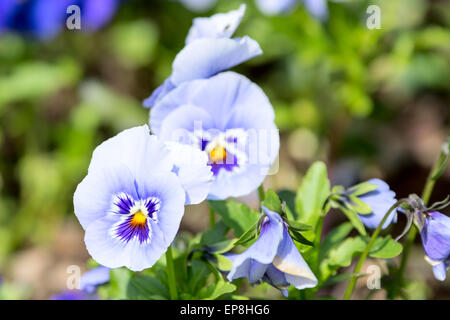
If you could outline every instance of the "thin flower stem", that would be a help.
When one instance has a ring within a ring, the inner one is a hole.
[[[213,208],[211,207],[209,207],[209,222],[210,228],[213,228],[215,225],[215,213]]]
[[[388,217],[395,208],[406,200],[403,199],[396,202],[387,212],[372,235],[368,244],[367,245],[365,250],[361,256],[350,280],[344,295],[343,300],[349,300],[353,293],[356,284],[357,278],[360,272],[361,268],[365,261],[369,253],[371,248],[379,234],[381,229]]]
[[[170,296],[171,300],[177,300],[178,298],[174,268],[173,258],[172,253],[172,248],[173,247],[169,246],[166,252],[167,272],[169,288]]]
[[[321,237],[323,228],[324,218],[325,217],[323,213],[322,213],[317,224],[316,229],[314,241],[314,248],[316,252],[317,256],[316,257],[316,275],[320,277],[320,260],[319,262],[320,249]]]

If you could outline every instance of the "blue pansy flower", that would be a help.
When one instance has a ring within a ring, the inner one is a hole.
[[[376,185],[378,188],[375,190],[358,196],[358,198],[364,202],[371,207],[372,211],[371,213],[362,215],[363,214],[358,215],[360,219],[366,227],[372,229],[376,229],[383,218],[387,212],[397,201],[395,197],[396,195],[394,191],[390,190],[389,185],[385,182],[379,179],[371,179],[366,182]],[[396,223],[397,219],[397,214],[396,210],[393,210],[386,220],[382,227],[383,230],[388,227],[392,223]]]
[[[194,12],[203,12],[209,10],[216,4],[217,0],[177,0],[184,6],[188,9]]]
[[[231,269],[227,276],[229,281],[239,278],[247,278],[251,284],[257,284],[262,281],[264,281],[281,290],[283,296],[288,296],[288,289],[291,284],[298,289],[302,289],[315,287],[319,282],[301,255],[289,234],[287,225],[284,223],[280,215],[264,207],[262,207],[266,216],[262,223],[259,237],[247,250],[240,254],[227,254],[226,256],[232,263]]]
[[[93,153],[87,175],[78,186],[74,195],[74,207],[77,218],[86,231],[85,240],[87,250],[96,261],[109,268],[126,267],[134,271],[139,271],[152,266],[167,249],[172,242],[178,230],[184,211],[184,204],[200,203],[208,193],[212,174],[207,164],[207,157],[197,149],[173,146],[169,147],[150,134],[147,125],[126,130],[99,145]],[[195,174],[198,179],[191,179]],[[184,159],[176,161],[176,157]]]
[[[172,74],[165,80],[163,84],[154,91],[151,96],[144,101],[143,105],[147,108],[153,107],[157,101],[161,99],[175,88],[188,81],[198,79],[205,79],[239,64],[256,56],[262,53],[261,49],[256,41],[246,36],[239,38],[230,38],[238,26],[244,14],[246,6],[242,4],[239,9],[226,13],[222,13],[216,14],[208,18],[198,18],[194,19],[193,24],[186,39],[186,45],[176,56],[172,66]]]
[[[66,20],[70,15],[66,9],[71,5],[76,5],[80,7],[81,17],[81,31],[93,31],[100,28],[111,20],[119,5],[119,0],[31,0],[27,1],[15,0],[2,0],[0,7],[0,31],[9,30],[29,34],[41,39],[50,39],[57,35],[65,26]]]
[[[425,213],[424,225],[421,231],[421,236],[424,249],[426,256],[426,260],[432,265],[435,278],[441,281],[446,280],[446,271],[450,265],[450,218],[436,211]]]
[[[208,199],[224,199],[231,196],[237,197],[251,193],[261,184],[277,156],[279,148],[279,134],[274,121],[274,111],[267,97],[260,88],[245,77],[233,72],[223,72],[208,79],[196,80],[183,83],[158,102],[151,110],[150,122],[152,131],[164,141],[174,141],[194,146],[206,153],[214,176]]]

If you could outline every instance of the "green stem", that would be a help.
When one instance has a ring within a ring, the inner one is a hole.
[[[357,278],[360,272],[361,268],[365,261],[369,253],[371,248],[379,234],[383,225],[390,214],[400,203],[404,202],[404,200],[399,200],[390,208],[384,216],[377,228],[372,235],[369,242],[366,247],[365,251],[363,252],[353,273],[353,275],[349,282],[343,298],[345,300],[349,300],[353,293],[356,284]]]
[[[258,193],[260,202],[264,201],[264,197],[265,193],[264,191],[263,184],[261,184],[258,188]]]
[[[213,228],[215,225],[215,213],[213,208],[211,207],[209,207],[209,222],[210,228]]]
[[[316,228],[314,242],[314,248],[316,252],[317,256],[316,257],[316,274],[319,278],[320,279],[320,260],[319,262],[320,249],[321,237],[323,228],[324,218],[323,212],[319,218]]]
[[[169,246],[166,252],[167,272],[169,288],[170,296],[171,300],[177,300],[178,298],[174,268],[173,258],[172,253],[172,248],[173,247]]]

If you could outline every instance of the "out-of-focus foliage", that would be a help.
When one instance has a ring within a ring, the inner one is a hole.
[[[51,41],[42,42],[10,33],[0,35],[0,271],[7,270],[15,253],[25,248],[52,243],[62,221],[68,219],[75,222],[73,215],[72,196],[77,184],[85,176],[92,151],[99,143],[123,129],[145,123],[148,119],[148,112],[140,104],[171,72],[171,61],[182,47],[192,20],[197,14],[189,11],[176,1],[128,1],[120,9],[110,25],[95,33],[88,34],[67,30]],[[425,93],[448,107],[450,88],[450,5],[448,1],[404,0],[383,1],[350,1],[346,3],[329,3],[329,21],[322,22],[315,19],[301,6],[288,15],[268,17],[259,12],[253,1],[247,1],[247,12],[237,36],[247,34],[259,42],[265,54],[236,68],[263,88],[274,106],[277,124],[282,132],[282,153],[288,153],[292,163],[289,168],[295,177],[305,163],[317,158],[331,161],[352,155],[369,166],[377,159],[384,144],[373,131],[374,126],[394,126],[408,104]],[[352,255],[364,238],[356,237],[348,239],[321,261],[320,267],[323,273],[331,276],[334,272],[333,263]],[[366,8],[373,3],[381,6],[381,30],[368,30]],[[236,9],[242,0],[219,0],[214,8],[204,15]],[[149,297],[138,288],[112,288],[108,290],[131,290],[136,297]],[[208,297],[225,288],[209,288],[210,292],[199,293],[192,288],[193,296],[203,294]],[[302,210],[304,204],[297,202],[292,209]],[[125,272],[117,271],[116,277],[128,276]],[[323,193],[329,192],[325,181],[323,187]],[[423,288],[420,282],[410,288]]]

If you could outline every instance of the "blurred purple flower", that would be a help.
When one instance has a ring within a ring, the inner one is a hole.
[[[226,256],[232,263],[232,267],[227,276],[229,281],[239,278],[247,278],[251,284],[257,284],[264,281],[281,290],[282,294],[287,297],[289,286],[292,285],[299,290],[316,286],[318,281],[314,274],[306,263],[298,250],[289,234],[288,229],[279,214],[263,207],[266,216],[261,225],[261,229],[259,237],[247,250],[240,254],[227,254]]]
[[[314,17],[322,21],[326,20],[328,17],[328,7],[327,0],[262,0],[256,0],[256,4],[263,13],[267,15],[277,15],[284,14],[288,13],[296,8],[298,4],[302,2],[309,13]],[[335,2],[344,2],[349,0],[329,0]]]
[[[421,236],[424,249],[426,256],[426,260],[432,265],[435,278],[441,281],[446,280],[446,271],[450,265],[450,218],[436,211],[425,213],[424,225],[421,231]]]
[[[81,300],[96,299],[97,297],[95,293],[98,287],[99,286],[106,283],[110,281],[110,269],[103,266],[99,266],[86,272],[81,276],[80,283],[80,290],[65,290],[51,297],[52,300]]]
[[[198,18],[194,19],[193,24],[186,39],[186,45],[176,56],[172,66],[172,73],[143,103],[143,107],[150,108],[175,88],[188,81],[199,79],[206,79],[220,72],[235,66],[262,53],[261,49],[256,41],[246,36],[239,38],[230,38],[238,26],[245,12],[246,7],[243,3],[239,9],[225,13],[216,14],[208,18]]]
[[[357,197],[372,208],[372,213],[366,214],[359,214],[358,216],[365,226],[371,229],[376,229],[379,224],[385,215],[392,205],[394,205],[396,201],[395,194],[389,187],[387,183],[379,179],[372,179],[366,182],[376,185],[378,188],[375,190],[359,196]],[[383,230],[388,227],[392,223],[396,223],[397,219],[397,213],[394,209],[391,214],[390,214],[382,227]]]
[[[0,31],[14,31],[30,35],[43,40],[48,40],[58,35],[65,26],[66,20],[70,15],[66,12],[69,5],[76,5],[80,7],[81,15],[81,31],[95,31],[103,26],[111,20],[119,5],[119,0],[30,0],[26,1],[16,0],[2,0],[0,4]]]

